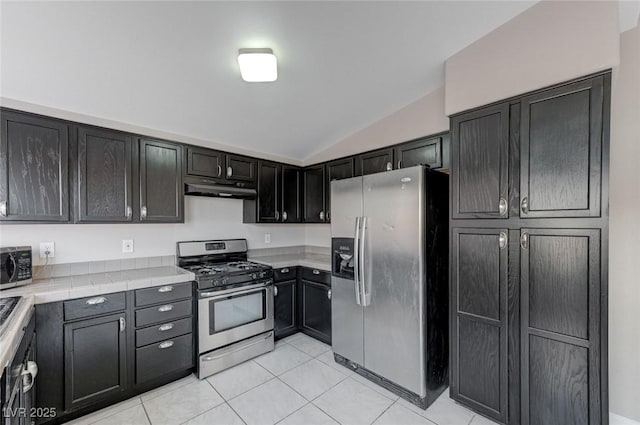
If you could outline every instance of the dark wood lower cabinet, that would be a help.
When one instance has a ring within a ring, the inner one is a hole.
[[[297,280],[291,280],[282,282],[275,283],[274,290],[275,301],[274,304],[274,314],[275,336],[277,338],[285,337],[296,332],[298,327],[297,314],[298,314],[297,301]]]
[[[101,401],[110,397],[116,396],[127,389],[127,350],[126,325],[127,313],[123,311],[116,314],[69,323],[64,325],[64,357],[65,379],[65,410],[69,411]]]
[[[329,286],[323,284],[302,279],[301,282],[301,296],[303,308],[301,314],[301,321],[300,325],[302,331],[328,344],[331,344],[331,290]]]

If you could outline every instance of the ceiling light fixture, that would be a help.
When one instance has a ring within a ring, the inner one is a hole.
[[[245,82],[272,82],[277,80],[277,60],[271,48],[252,48],[250,49],[239,49],[238,60],[242,78]]]

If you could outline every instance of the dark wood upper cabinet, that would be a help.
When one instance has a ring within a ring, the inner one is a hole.
[[[320,223],[325,222],[326,218],[325,213],[325,168],[324,164],[317,165],[305,168],[303,174],[303,221],[310,223]]]
[[[184,192],[182,185],[182,146],[173,143],[140,138],[139,143],[140,217],[140,221],[151,222],[183,222]]]
[[[607,411],[602,412],[601,384],[604,359],[601,354],[601,310],[600,229],[521,229],[521,289],[522,309],[521,340],[522,424],[602,424],[602,415],[609,415]]]
[[[520,216],[524,218],[559,217],[598,217],[600,213],[602,162],[603,96],[603,76],[549,90],[523,98],[521,105],[521,132],[520,189],[521,203]]]
[[[126,333],[123,326],[127,321],[126,311],[121,313],[97,318],[93,318],[70,323],[64,325],[65,410],[69,411],[96,403],[122,393],[127,389],[127,354]]]
[[[280,183],[282,166],[280,164],[264,161],[259,161],[258,170],[258,191],[257,210],[258,222],[278,222],[280,217],[279,204],[281,193]]]
[[[508,169],[509,137],[509,103],[503,103],[452,118],[451,172],[453,196],[452,201],[452,218],[508,218]]]
[[[302,176],[301,169],[293,166],[283,165],[282,168],[282,177],[281,222],[287,222],[294,223],[302,221],[301,194],[302,194],[301,185]]]
[[[437,137],[423,138],[400,145],[396,147],[394,152],[396,164],[396,168],[405,168],[417,165],[426,165],[433,169],[442,167],[443,163],[443,135]]]
[[[75,218],[77,222],[127,222],[132,221],[133,204],[132,164],[133,143],[130,135],[114,131],[85,127],[80,127],[78,131],[77,152],[77,186],[76,213]]]
[[[455,228],[452,232],[453,237],[451,249],[451,355],[452,361],[450,389],[451,397],[500,422],[506,422],[508,404],[507,393],[508,386],[507,339],[508,229]]]
[[[224,178],[223,169],[225,167],[224,160],[224,153],[208,149],[189,146],[186,149],[187,153],[186,170],[186,175],[214,178]]]
[[[255,182],[256,178],[256,172],[257,162],[255,159],[238,155],[226,154],[226,180],[239,181]]]
[[[326,198],[325,202],[326,216],[326,221],[330,222],[331,216],[331,181],[354,177],[354,158],[353,157],[332,161],[326,164]]]
[[[0,221],[40,221],[65,222],[69,220],[69,192],[68,151],[69,147],[68,128],[66,123],[56,120],[2,110],[1,115],[0,162]]]
[[[355,175],[358,176],[371,174],[381,172],[393,170],[393,148],[386,148],[359,155],[355,157]]]

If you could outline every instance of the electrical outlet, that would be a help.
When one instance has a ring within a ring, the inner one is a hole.
[[[266,244],[270,244],[271,242],[271,235],[270,233],[266,233],[265,235],[264,233],[264,243]]]
[[[122,252],[125,253],[133,253],[134,251],[134,241],[132,240],[122,240]]]
[[[53,242],[41,242],[40,245],[40,258],[51,258],[55,257],[55,243]]]

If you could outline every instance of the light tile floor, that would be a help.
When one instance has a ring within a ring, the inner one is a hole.
[[[193,375],[73,421],[73,425],[170,425],[177,424],[200,425],[387,425],[491,425],[495,423],[457,404],[450,399],[447,391],[426,411],[420,409],[335,362],[329,346],[299,332],[278,342],[274,351],[200,381]]]

